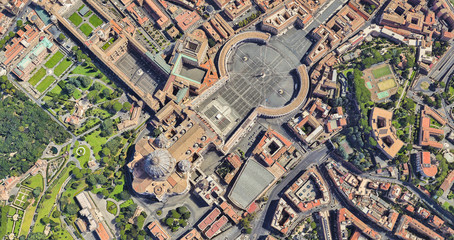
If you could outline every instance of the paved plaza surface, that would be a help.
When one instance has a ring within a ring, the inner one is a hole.
[[[285,35],[273,36],[270,40],[268,44],[260,44],[252,42],[244,42],[235,47],[226,62],[226,68],[229,75],[229,81],[209,98],[199,105],[198,109],[224,137],[228,137],[253,109],[259,106],[263,106],[271,108],[280,108],[290,103],[297,93],[300,86],[298,85],[296,68],[300,65],[306,51],[310,48],[311,42],[306,36],[307,34],[306,30],[291,28]]]
[[[135,57],[129,51],[116,62],[116,66],[127,76],[131,79],[131,82],[139,88],[142,92],[153,94],[158,86],[160,82],[158,78],[152,74],[152,72],[150,68],[144,65],[144,63]]]

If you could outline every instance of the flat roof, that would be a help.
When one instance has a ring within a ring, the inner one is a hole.
[[[231,201],[235,203],[239,207],[246,209],[275,179],[274,175],[270,172],[264,167],[256,161],[250,158],[246,163],[228,196]]]

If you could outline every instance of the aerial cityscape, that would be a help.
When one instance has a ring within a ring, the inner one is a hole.
[[[275,240],[279,239],[372,240],[398,239],[409,240],[454,240],[454,0],[0,0],[0,239],[17,240],[71,239],[78,240],[148,239],[159,240]]]

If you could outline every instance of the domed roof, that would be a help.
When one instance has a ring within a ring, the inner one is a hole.
[[[191,166],[191,162],[188,160],[185,159],[178,162],[178,169],[182,172],[186,172],[190,170]]]
[[[173,172],[175,165],[175,160],[170,154],[167,150],[161,149],[157,149],[145,157],[143,166],[146,173],[154,180],[160,181],[164,180]]]
[[[169,142],[169,140],[163,135],[165,134],[160,134],[156,139],[155,137],[154,144],[159,148],[168,148]]]

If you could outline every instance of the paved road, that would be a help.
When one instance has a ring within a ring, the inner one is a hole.
[[[362,176],[376,181],[380,181],[389,182],[405,186],[406,188],[421,199],[429,209],[429,210],[437,213],[441,218],[447,222],[452,225],[454,222],[454,217],[451,213],[444,209],[437,203],[431,198],[425,194],[411,183],[401,181],[396,179],[380,177],[372,176],[369,174],[362,174]]]
[[[311,165],[315,164],[319,164],[326,160],[329,153],[329,150],[324,145],[318,149],[311,152],[304,156],[298,165],[278,184],[274,188],[269,195],[268,199],[269,199],[261,214],[257,215],[257,219],[254,224],[253,230],[251,235],[251,239],[256,239],[261,236],[267,236],[270,232],[270,225],[272,214],[269,214],[268,211],[274,211],[274,209],[270,207],[271,203],[277,201],[280,197],[281,192],[287,188],[290,183],[294,181],[296,177],[298,177],[301,171],[307,169]]]

